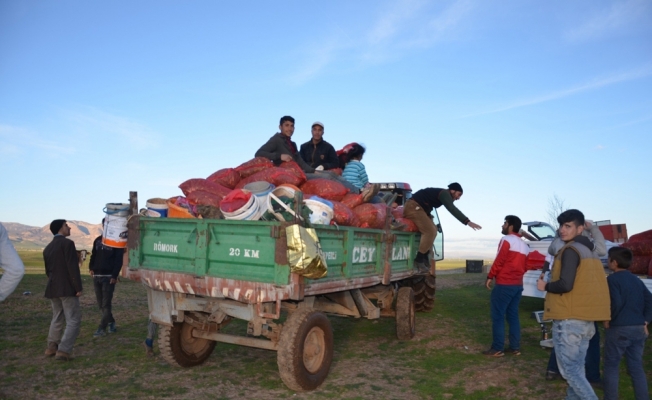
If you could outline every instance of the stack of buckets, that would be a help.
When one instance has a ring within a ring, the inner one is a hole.
[[[117,248],[125,248],[127,243],[127,235],[128,231],[127,226],[127,222],[129,211],[129,203],[107,203],[104,211],[106,215],[104,220],[102,242],[105,246]]]
[[[232,212],[221,211],[226,219],[231,220],[259,220],[267,210],[267,204],[269,195],[275,187],[273,184],[263,181],[248,183],[243,187],[243,191],[248,192],[252,194],[249,200],[240,208]]]

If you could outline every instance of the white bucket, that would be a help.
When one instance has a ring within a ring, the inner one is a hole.
[[[256,213],[249,219],[254,220],[259,220],[263,216],[267,209],[268,197],[275,187],[274,185],[265,181],[251,182],[242,188],[251,192],[254,196],[258,204],[258,209]]]
[[[312,211],[310,217],[310,222],[313,224],[318,224],[329,225],[333,217],[333,208],[327,205],[322,199],[318,200],[311,199],[304,200],[305,205]]]
[[[146,201],[147,212],[146,215],[150,217],[155,217],[166,218],[168,215],[168,207],[166,199],[158,198],[153,198]]]
[[[102,242],[105,245],[109,247],[120,248],[125,248],[127,244],[127,235],[128,231],[127,224],[127,218],[129,211],[129,203],[107,203],[105,210],[106,215],[103,227]]]
[[[267,197],[267,201],[266,208],[270,213],[274,215],[277,220],[281,221],[285,221],[285,220],[281,213],[276,212],[274,209],[274,204],[278,204],[293,214],[296,214],[288,206],[278,198],[284,196],[282,197],[294,198],[296,190],[290,187],[284,186],[279,186],[272,191]]]
[[[222,210],[225,219],[230,220],[254,220],[259,211],[259,204],[256,198],[256,196],[252,195],[247,203],[239,209],[233,212],[226,212]]]
[[[103,211],[106,215],[121,216],[126,217],[129,213],[130,203],[107,203]]]

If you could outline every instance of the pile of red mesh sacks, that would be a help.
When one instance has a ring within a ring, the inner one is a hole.
[[[283,184],[298,188],[303,192],[304,199],[314,195],[333,202],[334,214],[331,224],[368,228],[382,229],[385,225],[386,215],[390,209],[383,204],[363,203],[363,195],[349,193],[348,189],[339,182],[327,179],[313,179],[308,181],[305,174],[295,162],[284,162],[277,168],[269,159],[262,157],[257,157],[234,168],[226,168],[218,170],[205,179],[199,178],[188,179],[179,186],[186,197],[177,200],[176,204],[189,204],[188,212],[193,215],[203,206],[209,206],[219,209],[223,199],[234,189],[241,189],[249,183],[263,181],[270,183],[278,187]],[[417,226],[410,220],[403,218],[403,211],[402,206],[391,210],[396,225],[404,231],[417,232]]]
[[[629,271],[634,274],[645,274],[652,277],[652,230],[648,230],[630,237],[628,241],[621,246],[631,250],[634,257],[632,263],[629,268]]]

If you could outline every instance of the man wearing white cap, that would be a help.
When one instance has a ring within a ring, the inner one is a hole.
[[[301,158],[309,165],[317,170],[327,170],[339,167],[339,160],[336,152],[333,146],[329,143],[323,140],[324,128],[324,124],[317,121],[312,124],[312,139],[309,141],[301,145],[300,150]]]

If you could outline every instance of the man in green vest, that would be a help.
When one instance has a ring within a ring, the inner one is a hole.
[[[560,225],[559,236],[566,244],[555,256],[550,282],[546,283],[541,277],[537,283],[537,288],[542,291],[547,291],[544,309],[544,319],[552,319],[553,344],[557,355],[557,362],[561,374],[568,382],[567,399],[598,399],[584,373],[584,363],[589,341],[595,333],[594,321],[610,320],[610,298],[605,274],[601,261],[583,244],[575,240],[583,233],[585,221],[583,213],[579,210],[571,209],[560,214],[557,219]]]

